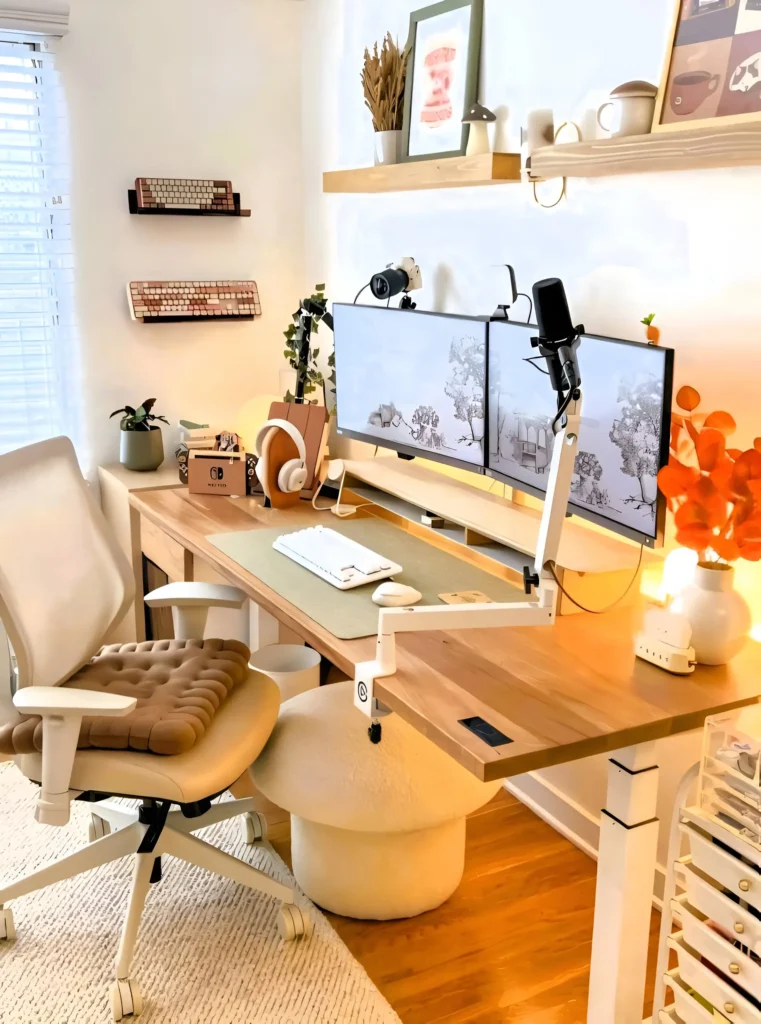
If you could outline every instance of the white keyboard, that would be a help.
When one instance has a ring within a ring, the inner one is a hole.
[[[403,571],[401,566],[331,529],[318,526],[282,535],[273,542],[273,548],[339,589],[348,590],[365,584],[377,582],[398,574]]]

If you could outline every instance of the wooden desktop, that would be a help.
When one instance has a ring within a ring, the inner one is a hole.
[[[614,750],[619,753],[610,764],[608,801],[601,828],[594,945],[588,1021],[592,1024],[640,1024],[658,826],[655,809],[657,774],[654,740],[701,727],[707,715],[755,703],[761,694],[761,645],[752,642],[728,667],[700,667],[689,677],[675,677],[635,658],[632,648],[645,604],[641,602],[597,617],[589,614],[560,617],[554,627],[399,635],[397,675],[377,681],[378,697],[479,778],[492,781]],[[186,579],[193,579],[195,558],[213,566],[220,575],[243,590],[259,606],[306,641],[351,677],[356,663],[372,658],[376,638],[341,641],[207,541],[214,534],[283,525],[283,529],[329,522],[309,506],[278,512],[261,508],[261,500],[192,495],[178,488],[140,491],[130,494],[132,549],[138,587],[142,585],[143,532],[163,535]],[[493,749],[459,723],[479,715],[511,739],[511,743]],[[140,601],[135,601],[139,637],[141,628]]]

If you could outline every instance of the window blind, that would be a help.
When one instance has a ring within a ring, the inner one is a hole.
[[[0,31],[0,452],[62,433],[76,434],[74,411],[73,295],[67,126],[63,94],[55,68],[54,40],[4,39]]]

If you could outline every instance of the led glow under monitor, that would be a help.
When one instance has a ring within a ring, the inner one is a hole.
[[[673,378],[673,350],[658,347],[585,335],[577,352],[583,388],[582,421],[571,499],[571,512],[653,548],[662,542],[666,503],[657,488],[657,471],[668,462]],[[556,407],[555,396],[542,372],[544,361],[526,362],[538,355],[530,340],[537,335],[537,327],[507,322],[491,322],[488,369],[489,415],[487,474],[537,497],[545,497],[553,442],[551,427]]]
[[[483,473],[485,462],[485,389],[488,329],[488,318],[472,318],[435,313],[407,311],[374,306],[336,304],[333,311],[336,372],[337,429],[340,435],[389,448],[406,455],[418,456]]]

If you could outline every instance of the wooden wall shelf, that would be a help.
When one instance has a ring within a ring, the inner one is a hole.
[[[207,217],[251,217],[251,209],[241,209],[241,202],[240,193],[233,193],[235,205],[235,210],[188,209],[168,208],[142,208],[138,206],[136,189],[129,189],[128,194],[129,211],[131,215],[146,216],[184,216]]]
[[[536,151],[530,158],[529,169],[532,177],[545,180],[561,177],[598,177],[614,175],[761,165],[761,122],[666,132],[657,132],[649,135],[604,139],[588,142],[560,144]]]
[[[328,193],[375,193],[495,185],[517,182],[521,181],[521,159],[519,154],[486,154],[473,157],[458,157],[338,171],[325,172],[323,176],[323,192]]]

